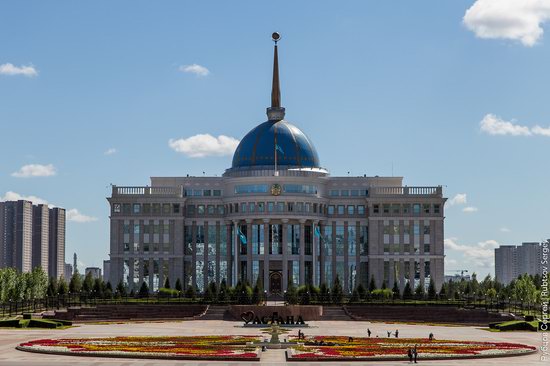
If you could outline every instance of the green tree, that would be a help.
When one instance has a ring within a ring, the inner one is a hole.
[[[141,298],[147,298],[149,295],[149,289],[147,284],[144,280],[139,290],[138,296]]]
[[[443,283],[440,290],[439,294],[439,298],[442,300],[446,300],[448,295],[447,292],[447,284],[445,283]]]
[[[403,295],[403,299],[408,300],[412,299],[413,297],[412,289],[411,288],[410,281],[407,281],[404,288]]]
[[[349,303],[355,303],[359,302],[360,298],[359,293],[356,287],[352,292],[350,299],[349,298]]]
[[[89,294],[93,290],[93,286],[94,282],[91,272],[88,272],[85,277],[82,286],[82,291]]]
[[[103,281],[99,278],[96,278],[93,283],[92,292],[94,297],[101,298],[104,296],[104,285]]]
[[[394,284],[392,290],[393,298],[395,299],[399,299],[400,297],[400,291],[399,286],[396,280],[395,282],[394,280]]]
[[[324,282],[320,284],[319,291],[319,295],[322,303],[330,301],[329,300],[329,290],[326,284]]]
[[[17,271],[13,268],[9,267],[9,268],[0,269],[0,302],[6,302],[14,299],[16,283],[17,279]]]
[[[77,272],[79,271],[74,271],[69,284],[69,291],[72,293],[79,293],[82,289],[82,282],[81,275]]]
[[[435,283],[433,279],[433,278],[430,277],[430,280],[428,288],[428,299],[433,300],[435,299],[437,294],[436,292]]]
[[[64,295],[68,293],[68,286],[63,276],[60,276],[58,283],[58,292],[60,295]]]
[[[376,282],[374,276],[375,275],[371,275],[371,278],[369,284],[369,289],[368,287],[369,293],[371,293],[377,289]]]
[[[175,286],[175,290],[176,290],[181,294],[183,290],[183,288],[180,278],[177,278]]]
[[[47,292],[47,296],[56,296],[58,292],[58,282],[56,278],[54,277],[50,277],[48,283]]]
[[[169,277],[166,277],[164,283],[163,287],[167,289],[168,289],[172,288],[170,286],[170,282]]]
[[[119,281],[118,286],[117,284],[116,290],[117,296],[124,297],[128,296],[127,295],[126,287],[124,285],[122,281]]]
[[[336,304],[341,304],[343,299],[343,290],[341,282],[339,278],[339,275],[337,274],[331,290],[332,302]]]
[[[30,299],[38,299],[42,298],[46,295],[48,284],[48,276],[41,267],[35,267],[32,271],[30,277],[30,285],[29,283],[30,291]]]
[[[252,304],[259,304],[261,300],[261,290],[258,281],[254,287],[252,297]]]
[[[417,299],[422,299],[424,296],[424,287],[423,287],[421,282],[419,282],[415,289],[415,295]]]
[[[227,286],[226,280],[225,278],[221,280],[220,288],[218,294],[218,301],[220,302],[224,302],[228,301],[229,297],[229,290]]]
[[[357,285],[357,290],[360,300],[364,300],[366,296],[366,291],[362,283],[359,283],[358,287]]]
[[[195,300],[196,298],[196,292],[194,286],[190,285],[187,289],[185,293],[185,297],[190,299]]]
[[[293,305],[298,303],[298,292],[296,287],[291,280],[290,282],[289,280],[288,288],[287,286],[286,299],[287,303]]]

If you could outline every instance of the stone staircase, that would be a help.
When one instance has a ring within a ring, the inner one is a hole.
[[[323,314],[320,320],[341,321],[347,321],[352,320],[348,314],[346,312],[342,306],[323,306]]]
[[[229,311],[229,306],[210,305],[204,314],[194,318],[201,320],[235,320],[231,315]]]

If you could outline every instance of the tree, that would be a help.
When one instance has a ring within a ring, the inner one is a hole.
[[[183,290],[182,284],[180,278],[177,278],[175,286],[175,289],[181,294]]]
[[[196,292],[194,286],[190,285],[187,289],[185,293],[185,297],[190,299],[195,300],[196,296]]]
[[[377,289],[376,283],[375,280],[374,275],[371,275],[371,278],[369,284],[369,289],[368,287],[369,293],[371,293]]]
[[[252,297],[252,304],[259,304],[261,300],[261,290],[257,280],[257,282],[256,285],[254,287]]]
[[[149,296],[149,289],[147,283],[144,281],[143,281],[138,294],[140,298],[145,298]]]
[[[229,296],[229,292],[225,278],[221,280],[220,289],[218,293],[218,301],[221,302],[225,302],[227,301]]]
[[[337,274],[333,285],[331,293],[332,297],[332,302],[336,304],[341,304],[343,299],[343,290],[341,282],[339,278],[339,275]]]
[[[439,298],[442,300],[446,300],[448,295],[447,292],[447,284],[445,283],[443,283],[440,290],[439,294]]]
[[[126,287],[124,285],[122,281],[120,281],[117,285],[116,290],[117,296],[124,297],[128,296],[127,295]]]
[[[99,278],[96,278],[93,283],[92,292],[94,297],[101,298],[103,297],[104,293],[104,285],[103,281]]]
[[[424,295],[424,289],[421,282],[419,282],[415,289],[415,295],[417,299],[422,299]]]
[[[428,299],[433,300],[436,298],[437,293],[436,292],[434,279],[430,277],[430,280],[428,288]]]
[[[80,275],[78,271],[74,271],[69,284],[69,291],[72,293],[79,293],[82,289],[82,280]]]
[[[397,282],[398,281],[394,281],[394,284],[392,290],[394,300],[395,299],[399,299],[400,297],[400,291],[399,286]]]
[[[359,302],[360,298],[359,293],[356,287],[352,292],[350,299],[349,298],[349,303],[355,303]]]
[[[322,303],[329,301],[329,290],[325,283],[324,282],[320,285],[319,289],[319,293],[321,300]]]
[[[104,293],[104,297],[109,299],[113,297],[113,291],[111,283],[108,281],[105,286]]]
[[[364,287],[360,282],[359,284],[356,289],[358,289],[357,290],[360,300],[364,300],[366,296],[366,291]]]
[[[56,278],[54,277],[50,277],[48,284],[47,291],[47,296],[56,296],[58,292],[58,283]]]
[[[287,303],[293,305],[298,303],[298,292],[296,287],[292,281],[289,281],[288,288],[287,286],[286,299]]]
[[[88,272],[86,275],[82,285],[82,291],[86,293],[90,293],[92,291],[94,282],[91,272]]]
[[[68,286],[63,276],[60,276],[58,283],[58,293],[61,295],[67,294],[69,290],[68,287]]]
[[[169,277],[165,277],[167,278],[165,279],[163,287],[167,289],[168,289],[172,288],[170,286],[170,282]]]
[[[41,267],[35,267],[32,271],[29,279],[30,281],[29,285],[30,293],[30,298],[33,299],[43,298],[46,294],[48,285],[48,276]]]
[[[491,300],[497,296],[497,291],[493,288],[489,288],[486,293],[486,296],[490,298]]]
[[[410,283],[410,281],[407,281],[404,288],[403,295],[403,299],[407,300],[412,299],[413,295]]]

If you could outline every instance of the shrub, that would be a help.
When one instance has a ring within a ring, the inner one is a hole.
[[[17,319],[9,319],[7,320],[1,320],[0,323],[0,327],[15,327],[19,328],[20,326],[20,321]]]
[[[179,296],[179,292],[176,290],[168,288],[160,288],[158,292],[158,296],[161,298],[175,298]]]
[[[32,328],[43,328],[54,329],[62,325],[62,324],[55,321],[40,319],[30,319],[28,323],[27,327]]]

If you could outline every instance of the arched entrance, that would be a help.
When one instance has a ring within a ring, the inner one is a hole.
[[[270,277],[269,290],[271,294],[281,294],[282,290],[282,275],[280,271],[273,271],[270,273]]]

